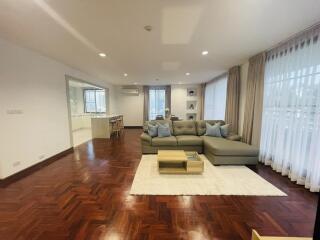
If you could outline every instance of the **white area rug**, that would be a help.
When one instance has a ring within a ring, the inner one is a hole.
[[[287,195],[245,166],[213,166],[204,155],[201,155],[204,161],[204,171],[202,175],[185,175],[159,174],[157,166],[157,155],[143,155],[135,176],[131,189],[130,194],[135,195],[235,195],[258,196],[287,196]]]

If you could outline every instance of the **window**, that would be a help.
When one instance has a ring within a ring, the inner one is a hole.
[[[265,163],[271,165],[277,171],[289,176],[292,181],[297,181],[298,184],[303,184],[312,191],[319,191],[320,187],[320,163],[319,165],[320,153],[319,147],[320,139],[320,69],[320,29],[315,35],[310,33],[300,37],[268,53],[265,70],[262,127],[260,150],[260,160]]]
[[[153,120],[156,119],[156,116],[159,115],[165,116],[166,95],[166,92],[165,87],[153,87],[149,89],[149,120]]]
[[[84,92],[85,112],[88,113],[105,113],[106,111],[106,105],[105,94],[105,90],[99,89],[85,89]]]
[[[227,75],[218,78],[207,84],[205,90],[204,116],[205,121],[206,120],[224,120],[225,118],[226,99],[227,87]]]

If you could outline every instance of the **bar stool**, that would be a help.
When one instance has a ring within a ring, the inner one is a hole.
[[[120,130],[121,132],[124,128],[123,116],[121,116],[123,115],[119,116],[120,122]]]
[[[120,117],[116,119],[116,124],[115,131],[118,137],[120,136],[122,128],[122,120]]]
[[[112,120],[111,118],[109,122],[110,136],[114,136],[114,135],[116,132],[116,120],[112,118]]]

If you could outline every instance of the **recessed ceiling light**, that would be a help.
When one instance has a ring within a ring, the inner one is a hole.
[[[127,77],[129,75],[126,73],[124,73],[124,76]]]
[[[137,82],[134,82],[134,85],[137,85]]]
[[[99,56],[103,58],[107,57],[106,56],[106,54],[104,53],[99,53]]]
[[[190,74],[188,71],[185,75],[189,76]]]
[[[203,50],[205,51],[202,51],[202,55],[207,55],[209,52],[207,50]]]

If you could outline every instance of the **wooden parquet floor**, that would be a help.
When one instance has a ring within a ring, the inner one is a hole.
[[[309,192],[302,187],[296,185],[273,171],[268,167],[260,165],[255,171],[270,182],[288,194],[288,197],[255,197],[233,196],[130,196],[129,192],[141,155],[139,137],[141,130],[133,129],[127,129],[120,139],[110,140],[96,140],[80,145],[75,152],[8,186],[0,189],[0,240],[7,240],[15,239],[22,240],[54,240],[77,239],[81,240],[160,239],[223,239],[235,240],[240,239],[249,240],[252,228],[257,229],[262,235],[301,236],[312,236],[315,218],[317,195]]]

